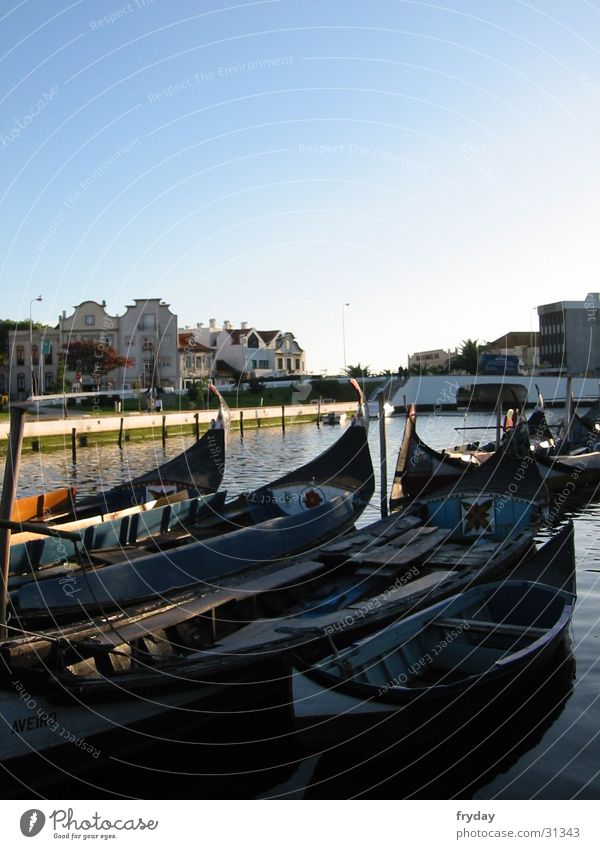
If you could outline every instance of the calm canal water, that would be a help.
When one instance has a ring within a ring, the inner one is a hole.
[[[48,766],[46,776],[30,788],[14,783],[8,795],[29,796],[33,791],[50,798],[92,798],[113,796],[160,798],[168,794],[180,798],[432,798],[517,799],[540,798],[598,798],[600,794],[600,533],[600,499],[590,490],[571,504],[565,515],[574,519],[576,538],[578,601],[573,623],[571,647],[544,682],[536,682],[532,692],[520,692],[462,727],[449,732],[436,742],[407,749],[397,744],[391,724],[388,740],[366,750],[364,744],[307,755],[281,720],[254,714],[242,715],[239,722],[248,729],[241,742],[232,743],[231,719],[201,729],[183,747],[161,746],[149,740],[136,753],[113,752],[107,760],[77,778]],[[192,439],[170,438],[164,452],[161,442],[128,444],[124,450],[106,446],[79,450],[77,467],[72,466],[69,452],[23,457],[20,493],[36,492],[71,481],[83,495],[142,472],[181,451]],[[284,436],[278,428],[247,431],[243,443],[234,432],[228,451],[224,488],[231,494],[262,484],[314,457],[339,436],[339,427],[289,426]],[[421,416],[418,432],[434,448],[465,441],[455,430],[463,421],[456,415]],[[403,417],[388,420],[388,483],[392,478],[404,423]],[[373,459],[379,476],[378,424],[372,423],[370,437]],[[379,491],[360,522],[365,525],[379,517]],[[470,415],[469,426],[488,423],[487,414]],[[466,438],[478,438],[470,430]]]

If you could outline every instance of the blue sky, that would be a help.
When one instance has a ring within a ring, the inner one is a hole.
[[[600,4],[581,0],[452,0],[436,3],[396,0],[277,0],[249,3],[97,0],[0,2],[1,51],[0,70],[0,267],[4,317],[28,316],[30,299],[42,293],[33,317],[55,323],[59,313],[86,299],[106,300],[110,313],[120,313],[133,298],[163,297],[179,316],[180,325],[214,319],[293,331],[308,354],[309,369],[336,372],[342,365],[342,312],[345,308],[347,360],[382,369],[405,365],[408,351],[458,345],[466,336],[490,340],[508,331],[538,328],[533,306],[598,292],[600,176]]]

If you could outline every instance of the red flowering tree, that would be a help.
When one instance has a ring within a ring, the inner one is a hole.
[[[101,340],[75,340],[63,346],[64,353],[63,355],[66,368],[69,371],[81,372],[82,375],[89,375],[94,383],[99,383],[103,376],[116,369],[123,366],[128,366],[132,364],[132,360],[117,353],[114,348]]]

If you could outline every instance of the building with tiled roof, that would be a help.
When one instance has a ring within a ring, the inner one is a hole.
[[[306,373],[306,356],[292,332],[277,330],[260,330],[244,321],[239,328],[234,328],[228,320],[218,329],[215,319],[210,319],[208,326],[200,324],[192,331],[193,337],[197,342],[214,352],[215,362],[221,361],[229,366],[235,375],[242,375],[244,379],[272,377],[276,378],[297,377]]]

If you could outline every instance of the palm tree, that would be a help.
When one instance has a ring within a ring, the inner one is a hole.
[[[462,342],[458,355],[452,359],[451,363],[452,369],[462,369],[468,374],[476,374],[478,370],[479,356],[480,351],[479,340],[468,338]]]
[[[358,379],[368,377],[371,373],[369,365],[362,366],[360,362],[355,365],[349,365],[343,372],[347,377],[352,378]]]

